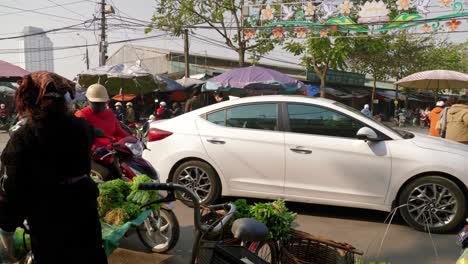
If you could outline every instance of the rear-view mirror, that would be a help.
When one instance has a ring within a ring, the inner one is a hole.
[[[362,127],[364,128],[359,129],[358,133],[357,131],[356,137],[361,140],[377,141],[379,140],[378,136],[376,132],[370,128],[366,127]]]

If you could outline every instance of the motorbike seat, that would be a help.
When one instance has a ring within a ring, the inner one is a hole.
[[[245,242],[251,242],[262,241],[266,240],[269,232],[267,227],[262,223],[254,219],[250,218],[241,218],[234,221],[231,230],[235,238]]]

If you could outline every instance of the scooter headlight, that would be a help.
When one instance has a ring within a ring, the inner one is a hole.
[[[143,151],[144,149],[143,144],[142,142],[132,143],[127,143],[129,142],[125,143],[125,146],[131,151],[134,156],[138,156],[138,157],[142,156]]]

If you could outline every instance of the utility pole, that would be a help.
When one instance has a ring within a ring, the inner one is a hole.
[[[185,66],[185,77],[188,78],[190,77],[189,54],[189,42],[188,33],[188,29],[184,29],[184,48]]]
[[[106,37],[106,19],[105,15],[106,15],[105,5],[106,7],[105,0],[101,0],[101,39],[99,47],[100,54],[99,59],[99,66],[101,66],[105,65],[106,61],[107,46]]]
[[[86,65],[88,71],[89,69],[89,55],[88,50],[88,46],[86,43],[86,52],[85,57],[86,55],[85,60],[86,58]]]
[[[75,34],[85,40],[86,46],[85,59],[87,70],[89,70],[89,60],[88,45],[87,39],[81,35],[80,34],[80,33]]]

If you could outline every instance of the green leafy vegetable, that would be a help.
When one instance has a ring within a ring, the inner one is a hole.
[[[269,231],[269,238],[276,240],[284,240],[287,236],[291,226],[297,216],[297,214],[289,211],[285,204],[284,200],[278,200],[271,203],[257,203],[250,208],[250,213],[253,218],[263,223],[268,227]]]
[[[121,225],[128,221],[130,219],[129,216],[126,211],[122,208],[117,208],[108,212],[104,218],[104,222],[109,224],[116,225]]]

